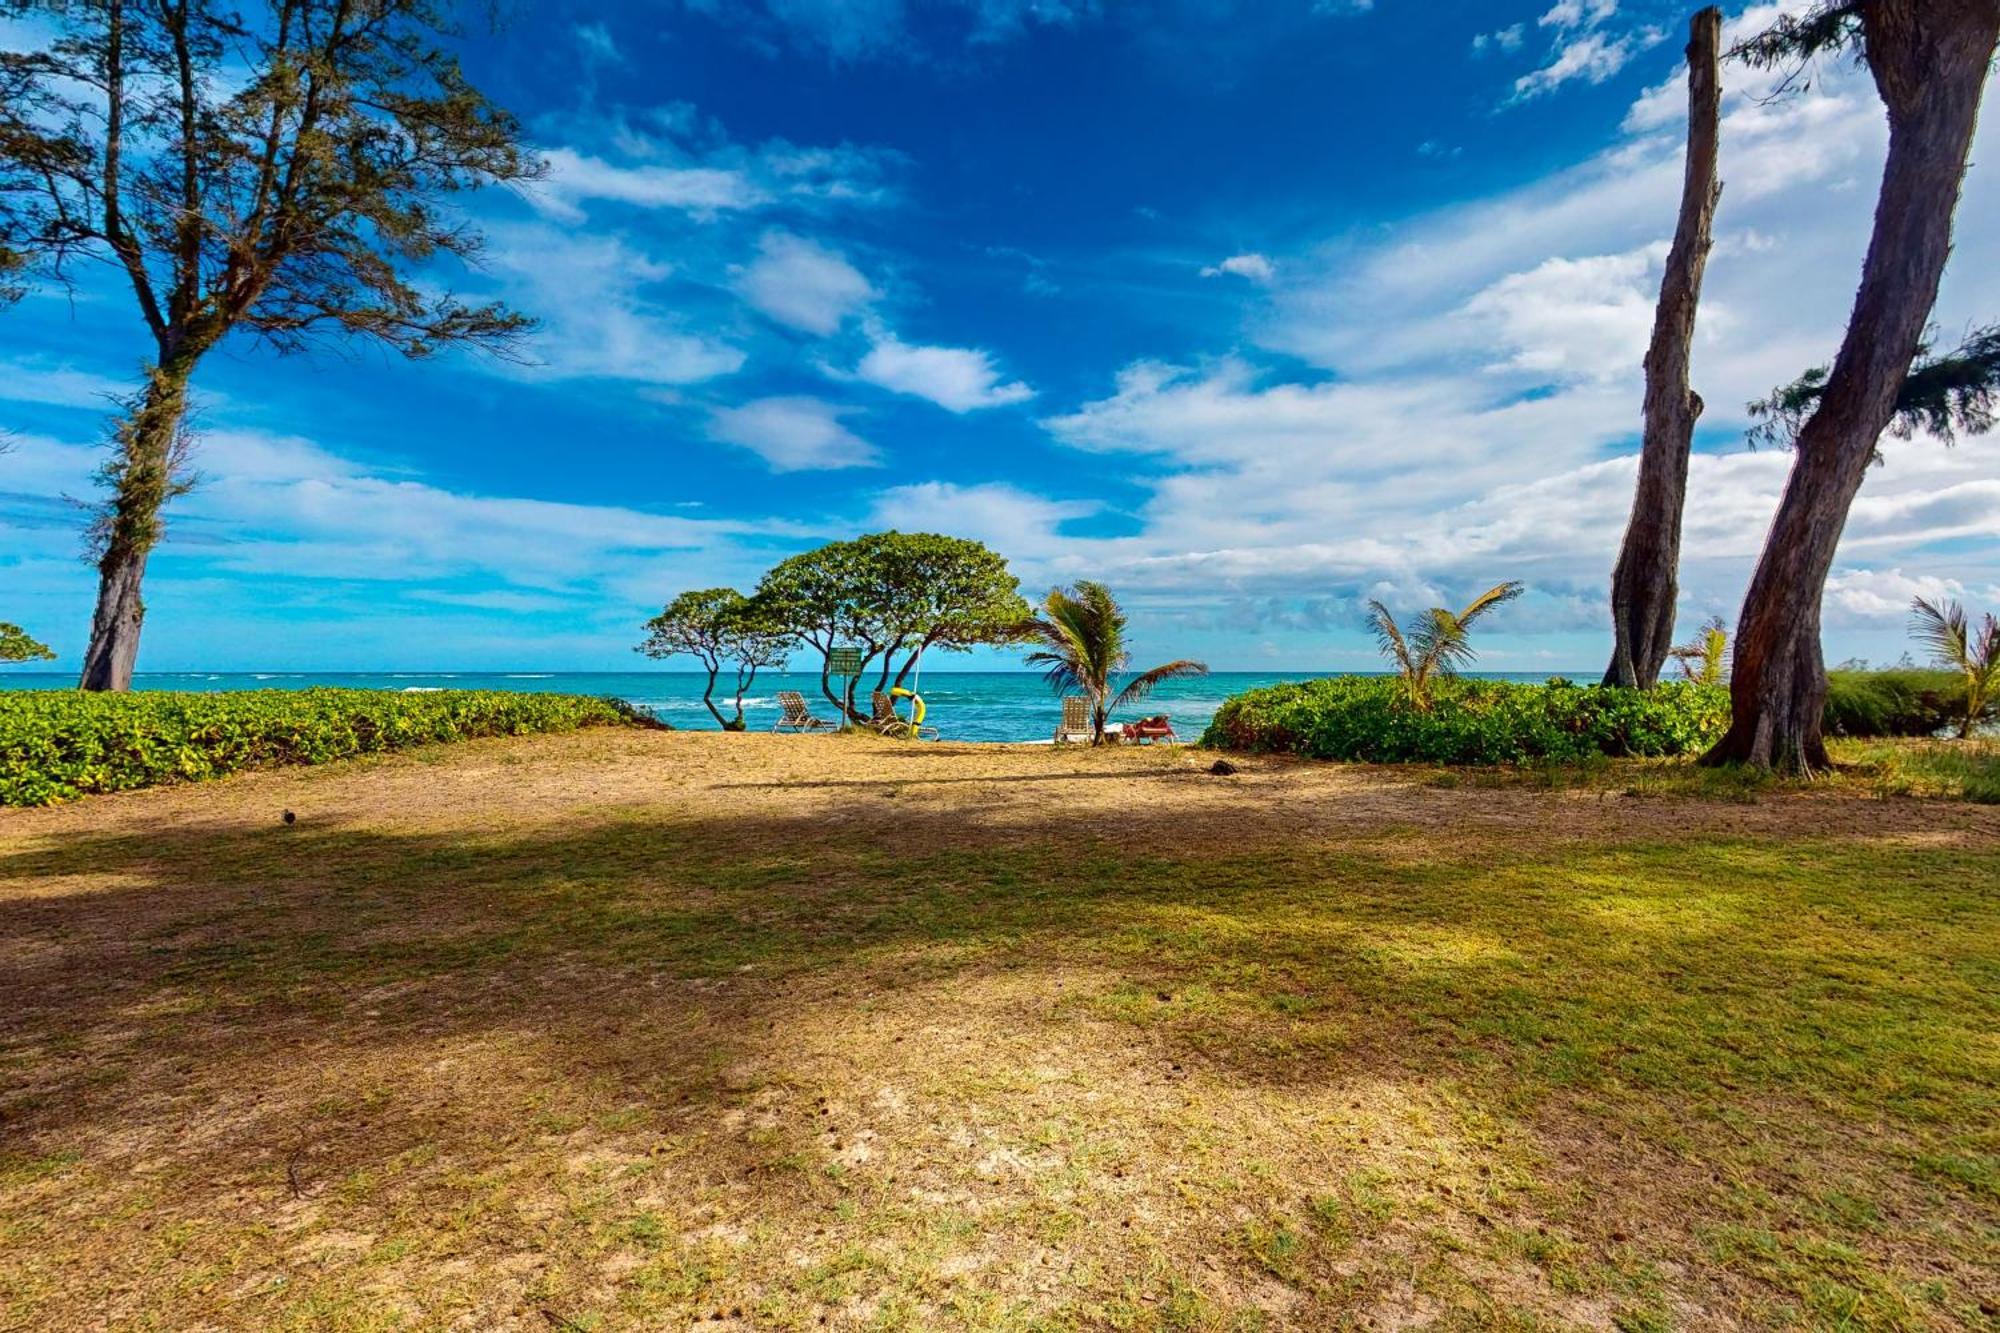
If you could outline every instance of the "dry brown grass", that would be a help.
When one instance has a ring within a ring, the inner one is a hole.
[[[26,1328],[1532,1328],[1993,1327],[2000,1313],[2000,1101],[2000,808],[1811,791],[1720,801],[1460,785],[1394,771],[1257,761],[1222,779],[1190,752],[902,745],[857,739],[598,732],[492,742],[0,815],[0,1326]]]

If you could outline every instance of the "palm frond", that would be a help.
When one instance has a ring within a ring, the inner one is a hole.
[[[1413,661],[1409,646],[1392,614],[1381,601],[1372,598],[1368,604],[1368,623],[1382,651],[1393,659],[1401,673],[1407,677],[1413,674]]]
[[[1411,636],[1426,681],[1431,675],[1452,675],[1475,659],[1476,655],[1471,648],[1465,618],[1440,607],[1428,610]]]
[[[1954,602],[1940,605],[1918,596],[1913,602],[1910,632],[1917,641],[1929,648],[1938,663],[1964,671],[1972,670],[1972,653],[1967,620],[1962,607]]]
[[[1205,676],[1209,673],[1205,663],[1186,659],[1181,659],[1148,670],[1138,675],[1126,684],[1110,705],[1112,712],[1145,698],[1157,685],[1167,680]]]
[[[1469,628],[1472,622],[1486,613],[1519,597],[1525,590],[1524,584],[1516,580],[1509,580],[1496,585],[1486,591],[1457,613],[1455,620],[1461,628]]]

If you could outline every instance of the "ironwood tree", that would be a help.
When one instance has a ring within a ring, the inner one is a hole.
[[[1695,426],[1705,404],[1690,387],[1690,357],[1698,305],[1721,185],[1717,177],[1720,125],[1721,11],[1711,6],[1692,16],[1688,46],[1688,128],[1683,189],[1674,237],[1665,265],[1650,343],[1645,359],[1644,424],[1634,501],[1610,587],[1615,645],[1603,684],[1644,689],[1655,685],[1670,654],[1678,594],[1677,577],[1689,459]]]
[[[1824,0],[1801,14],[1788,15],[1738,50],[1751,63],[1774,67],[1850,52],[1866,64],[1888,113],[1889,143],[1869,244],[1845,336],[1810,415],[1799,428],[1792,469],[1738,620],[1732,671],[1732,726],[1702,760],[1808,773],[1827,765],[1821,717],[1827,688],[1821,641],[1821,603],[1843,526],[1923,340],[1951,246],[1952,227],[1984,88],[2000,38],[2000,0]]]
[[[204,357],[233,333],[250,335],[287,354],[327,337],[372,340],[418,358],[458,343],[507,350],[530,323],[499,303],[469,303],[439,290],[453,261],[474,260],[481,236],[446,206],[450,195],[487,184],[531,180],[542,171],[513,118],[469,83],[449,49],[451,5],[434,0],[0,0],[0,12],[37,20],[24,30],[52,34],[34,50],[0,53],[0,289],[35,281],[72,282],[80,263],[104,260],[122,276],[153,345],[150,361],[112,430],[110,457],[100,474],[108,495],[91,529],[100,587],[80,683],[84,689],[128,689],[144,616],[141,586],[168,501],[188,488],[186,421],[190,380]]]

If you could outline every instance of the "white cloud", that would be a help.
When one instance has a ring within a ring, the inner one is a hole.
[[[757,453],[775,473],[873,466],[881,462],[878,450],[842,425],[841,417],[856,410],[809,396],[768,397],[711,413],[709,432],[716,439]]]
[[[1525,24],[1516,23],[1493,32],[1475,35],[1471,42],[1472,50],[1477,54],[1484,54],[1490,51],[1513,52],[1522,45],[1525,33]]]
[[[852,145],[802,146],[777,138],[752,147],[732,142],[717,123],[705,122],[686,104],[672,104],[637,116],[560,118],[553,126],[571,141],[544,150],[549,176],[526,193],[531,205],[566,223],[583,220],[593,205],[610,203],[648,210],[675,211],[703,221],[785,205],[812,209],[879,206],[897,197],[890,180],[903,158],[892,150]],[[600,145],[595,151],[575,146],[579,141]]]
[[[0,400],[51,406],[82,408],[105,412],[132,393],[139,382],[136,373],[132,381],[122,381],[40,356],[0,358]]]
[[[1656,44],[1662,37],[1656,29],[1647,29],[1635,34],[1612,36],[1600,31],[1586,31],[1560,43],[1546,64],[1518,78],[1513,86],[1516,99],[1525,100],[1549,93],[1567,83],[1580,80],[1592,85],[1601,84],[1624,68],[1635,52]]]
[[[494,362],[492,369],[533,379],[608,378],[653,385],[682,385],[732,374],[744,364],[746,353],[710,333],[686,328],[672,303],[653,293],[675,274],[671,265],[654,259],[632,241],[611,232],[585,232],[538,223],[489,227],[488,266],[505,281],[514,305],[535,315],[543,324],[529,346],[534,362],[524,367]]]
[[[1210,278],[1225,275],[1233,275],[1243,277],[1255,282],[1268,283],[1276,277],[1276,270],[1272,261],[1263,254],[1253,252],[1231,256],[1216,265],[1203,267],[1200,271],[1201,277]]]
[[[574,31],[579,44],[588,59],[608,64],[623,64],[624,59],[607,25],[600,21],[575,25]]]
[[[773,201],[770,193],[742,169],[651,164],[619,165],[560,146],[544,153],[550,175],[529,197],[546,211],[573,222],[584,217],[583,203],[609,201],[649,208],[671,208],[704,215],[757,208]]]
[[[845,319],[872,301],[877,294],[867,279],[838,252],[784,231],[770,231],[762,237],[757,258],[741,273],[737,285],[746,302],[781,324],[822,336],[836,332]]]
[[[1054,540],[1038,556],[1044,569],[1069,561],[1141,593],[1289,625],[1306,598],[1326,624],[1352,624],[1356,598],[1385,583],[1411,604],[1522,576],[1538,590],[1516,623],[1595,637],[1605,622],[1604,588],[1631,502],[1644,348],[1680,186],[1678,110],[1655,88],[1635,102],[1621,139],[1597,157],[1522,190],[1411,220],[1376,238],[1342,238],[1288,259],[1257,341],[1325,369],[1322,375],[1268,372],[1246,355],[1188,365],[1139,360],[1122,371],[1108,394],[1044,421],[1057,441],[1086,452],[1143,454],[1148,492],[1128,537]],[[1682,580],[1684,616],[1733,615],[1792,462],[1789,453],[1730,444],[1749,400],[1830,355],[1846,317],[1853,284],[1865,242],[1882,143],[1882,117],[1864,73],[1826,70],[1807,95],[1767,106],[1740,84],[1728,94],[1722,173],[1727,182],[1697,338],[1693,385],[1707,400],[1703,442],[1691,466]],[[1892,640],[1913,587],[2000,588],[2000,485],[1987,441],[1950,448],[1926,439],[1887,442],[1851,513],[1828,601],[1828,625]],[[1948,274],[1938,320],[1954,328],[2000,307],[2000,273],[1960,259]],[[1979,254],[2000,240],[2000,178],[1974,167],[1959,216],[1958,254]]]
[[[1562,30],[1582,26],[1595,26],[1611,18],[1618,11],[1618,0],[1559,0],[1538,18],[1538,25]]]
[[[1933,601],[1962,600],[1968,595],[1965,584],[1957,579],[1931,574],[1910,575],[1899,567],[1882,570],[1855,568],[1837,572],[1828,578],[1826,609],[1857,621],[1900,622],[1907,620],[1915,597]],[[2000,590],[1989,586],[1981,591],[1986,598],[1994,597]]]
[[[1657,294],[1656,268],[1665,259],[1666,243],[1657,243],[1624,253],[1575,259],[1552,258],[1526,272],[1507,275],[1475,294],[1461,309],[1475,338],[1506,354],[1493,367],[1563,378],[1606,378],[1627,376],[1642,359],[1651,331]]]
[[[906,531],[938,531],[975,538],[1015,557],[1047,555],[1064,541],[1059,533],[1063,523],[1096,514],[1103,506],[1088,500],[1054,500],[1002,483],[963,485],[932,481],[888,488],[877,497],[868,520],[869,527],[891,527]]]
[[[1022,381],[1006,381],[988,352],[974,348],[906,344],[884,328],[871,329],[873,344],[856,369],[858,377],[877,386],[926,399],[956,414],[1017,403],[1032,398],[1034,391]]]

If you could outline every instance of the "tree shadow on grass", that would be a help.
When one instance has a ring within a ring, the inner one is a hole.
[[[719,1130],[797,1068],[802,1034],[853,1032],[859,1059],[883,1059],[889,1032],[992,1021],[996,1079],[1021,1044],[1123,1049],[1148,1068],[1292,1097],[1336,1087],[1449,1085],[1488,1115],[1536,1123],[1542,1106],[1571,1097],[1675,1109],[1775,1100],[1916,1124],[1946,1121],[1976,1100],[1993,992],[1979,989],[1994,913],[1979,893],[1995,854],[1704,838],[1669,845],[1516,847],[1461,856],[1397,830],[1332,842],[1102,838],[1100,820],[1055,806],[1037,812],[1039,839],[922,807],[844,828],[817,814],[685,818],[638,810],[483,835],[359,828],[209,826],[81,837],[0,856],[0,1011],[10,1015],[0,1053],[0,1135],[29,1161],[79,1146],[103,1170],[169,1162],[192,1210],[229,1189],[314,1194],[373,1171],[406,1182],[409,1208],[459,1208],[464,1190],[414,1155],[446,1143],[459,1177],[498,1172],[579,1121],[631,1106],[646,1133],[701,1142],[700,1181],[754,1181],[765,1208],[825,1208],[826,1180],[788,1166],[813,1140],[795,1125]],[[1619,1177],[1630,1145],[1609,1133],[1564,1147],[1578,1179]]]

